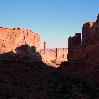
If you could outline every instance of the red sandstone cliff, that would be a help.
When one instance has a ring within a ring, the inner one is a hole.
[[[81,35],[80,33],[76,33],[75,36],[71,37],[68,38],[68,60],[86,60],[95,61],[99,61],[99,16],[98,14],[96,22],[88,22],[83,25],[82,30],[82,41],[81,39]]]
[[[2,28],[1,26],[0,31],[0,53],[6,53],[12,51],[16,53],[15,49],[20,46],[22,45],[26,45],[26,44],[30,46],[31,48],[31,46],[35,46],[36,50],[36,52],[39,52],[40,48],[40,36],[36,33],[35,33],[30,30],[23,29],[19,28],[11,28],[13,29],[7,28]]]

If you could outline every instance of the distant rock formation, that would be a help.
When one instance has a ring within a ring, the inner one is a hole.
[[[96,22],[88,22],[83,25],[82,30],[82,41],[81,38],[81,33],[76,33],[75,36],[71,37],[68,38],[68,60],[74,60],[72,61],[79,60],[86,60],[95,61],[99,61],[99,16],[98,14]]]
[[[56,67],[61,64],[61,62],[63,62],[63,61],[67,61],[67,53],[68,53],[68,49],[67,48],[54,48],[54,49],[49,49],[46,47],[46,42],[44,42],[44,50],[40,51],[41,57],[42,57],[42,60],[45,63],[49,65],[52,65],[53,66]],[[57,66],[56,65],[57,65]]]

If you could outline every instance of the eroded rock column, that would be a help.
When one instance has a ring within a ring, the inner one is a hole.
[[[46,42],[44,42],[44,53],[46,53]]]

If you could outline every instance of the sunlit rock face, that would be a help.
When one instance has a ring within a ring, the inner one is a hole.
[[[51,65],[55,67],[59,66],[61,63],[61,62],[66,61],[67,61],[67,57],[68,49],[66,48],[61,48],[49,49],[45,48],[47,49],[42,50],[40,53],[42,57],[42,61],[45,63],[49,65]]]
[[[96,22],[88,22],[83,25],[82,30],[82,36],[81,38],[81,33],[76,33],[75,36],[71,37],[68,38],[68,60],[86,60],[95,61],[99,61],[99,16],[98,14]]]
[[[23,29],[19,28],[15,28],[9,29],[11,28],[5,28],[1,27],[0,30],[0,51],[1,55],[3,53],[11,52],[12,51],[16,53],[16,48],[22,45],[29,45],[31,48],[31,46],[36,48],[36,52],[39,52],[40,48],[40,36],[36,33],[35,33],[30,30]]]

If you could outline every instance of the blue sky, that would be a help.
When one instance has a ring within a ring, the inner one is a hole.
[[[39,35],[40,33],[41,39],[41,47],[43,47],[43,42],[46,41],[47,45],[48,48],[65,47],[69,46],[68,45],[68,40],[67,40],[69,36],[73,36],[75,33],[82,32],[82,27],[85,22],[91,21],[95,21],[98,13],[99,13],[99,0],[0,0],[0,26],[3,27],[8,27],[12,28],[15,27],[19,27],[23,28],[30,29],[34,32],[38,32]]]

